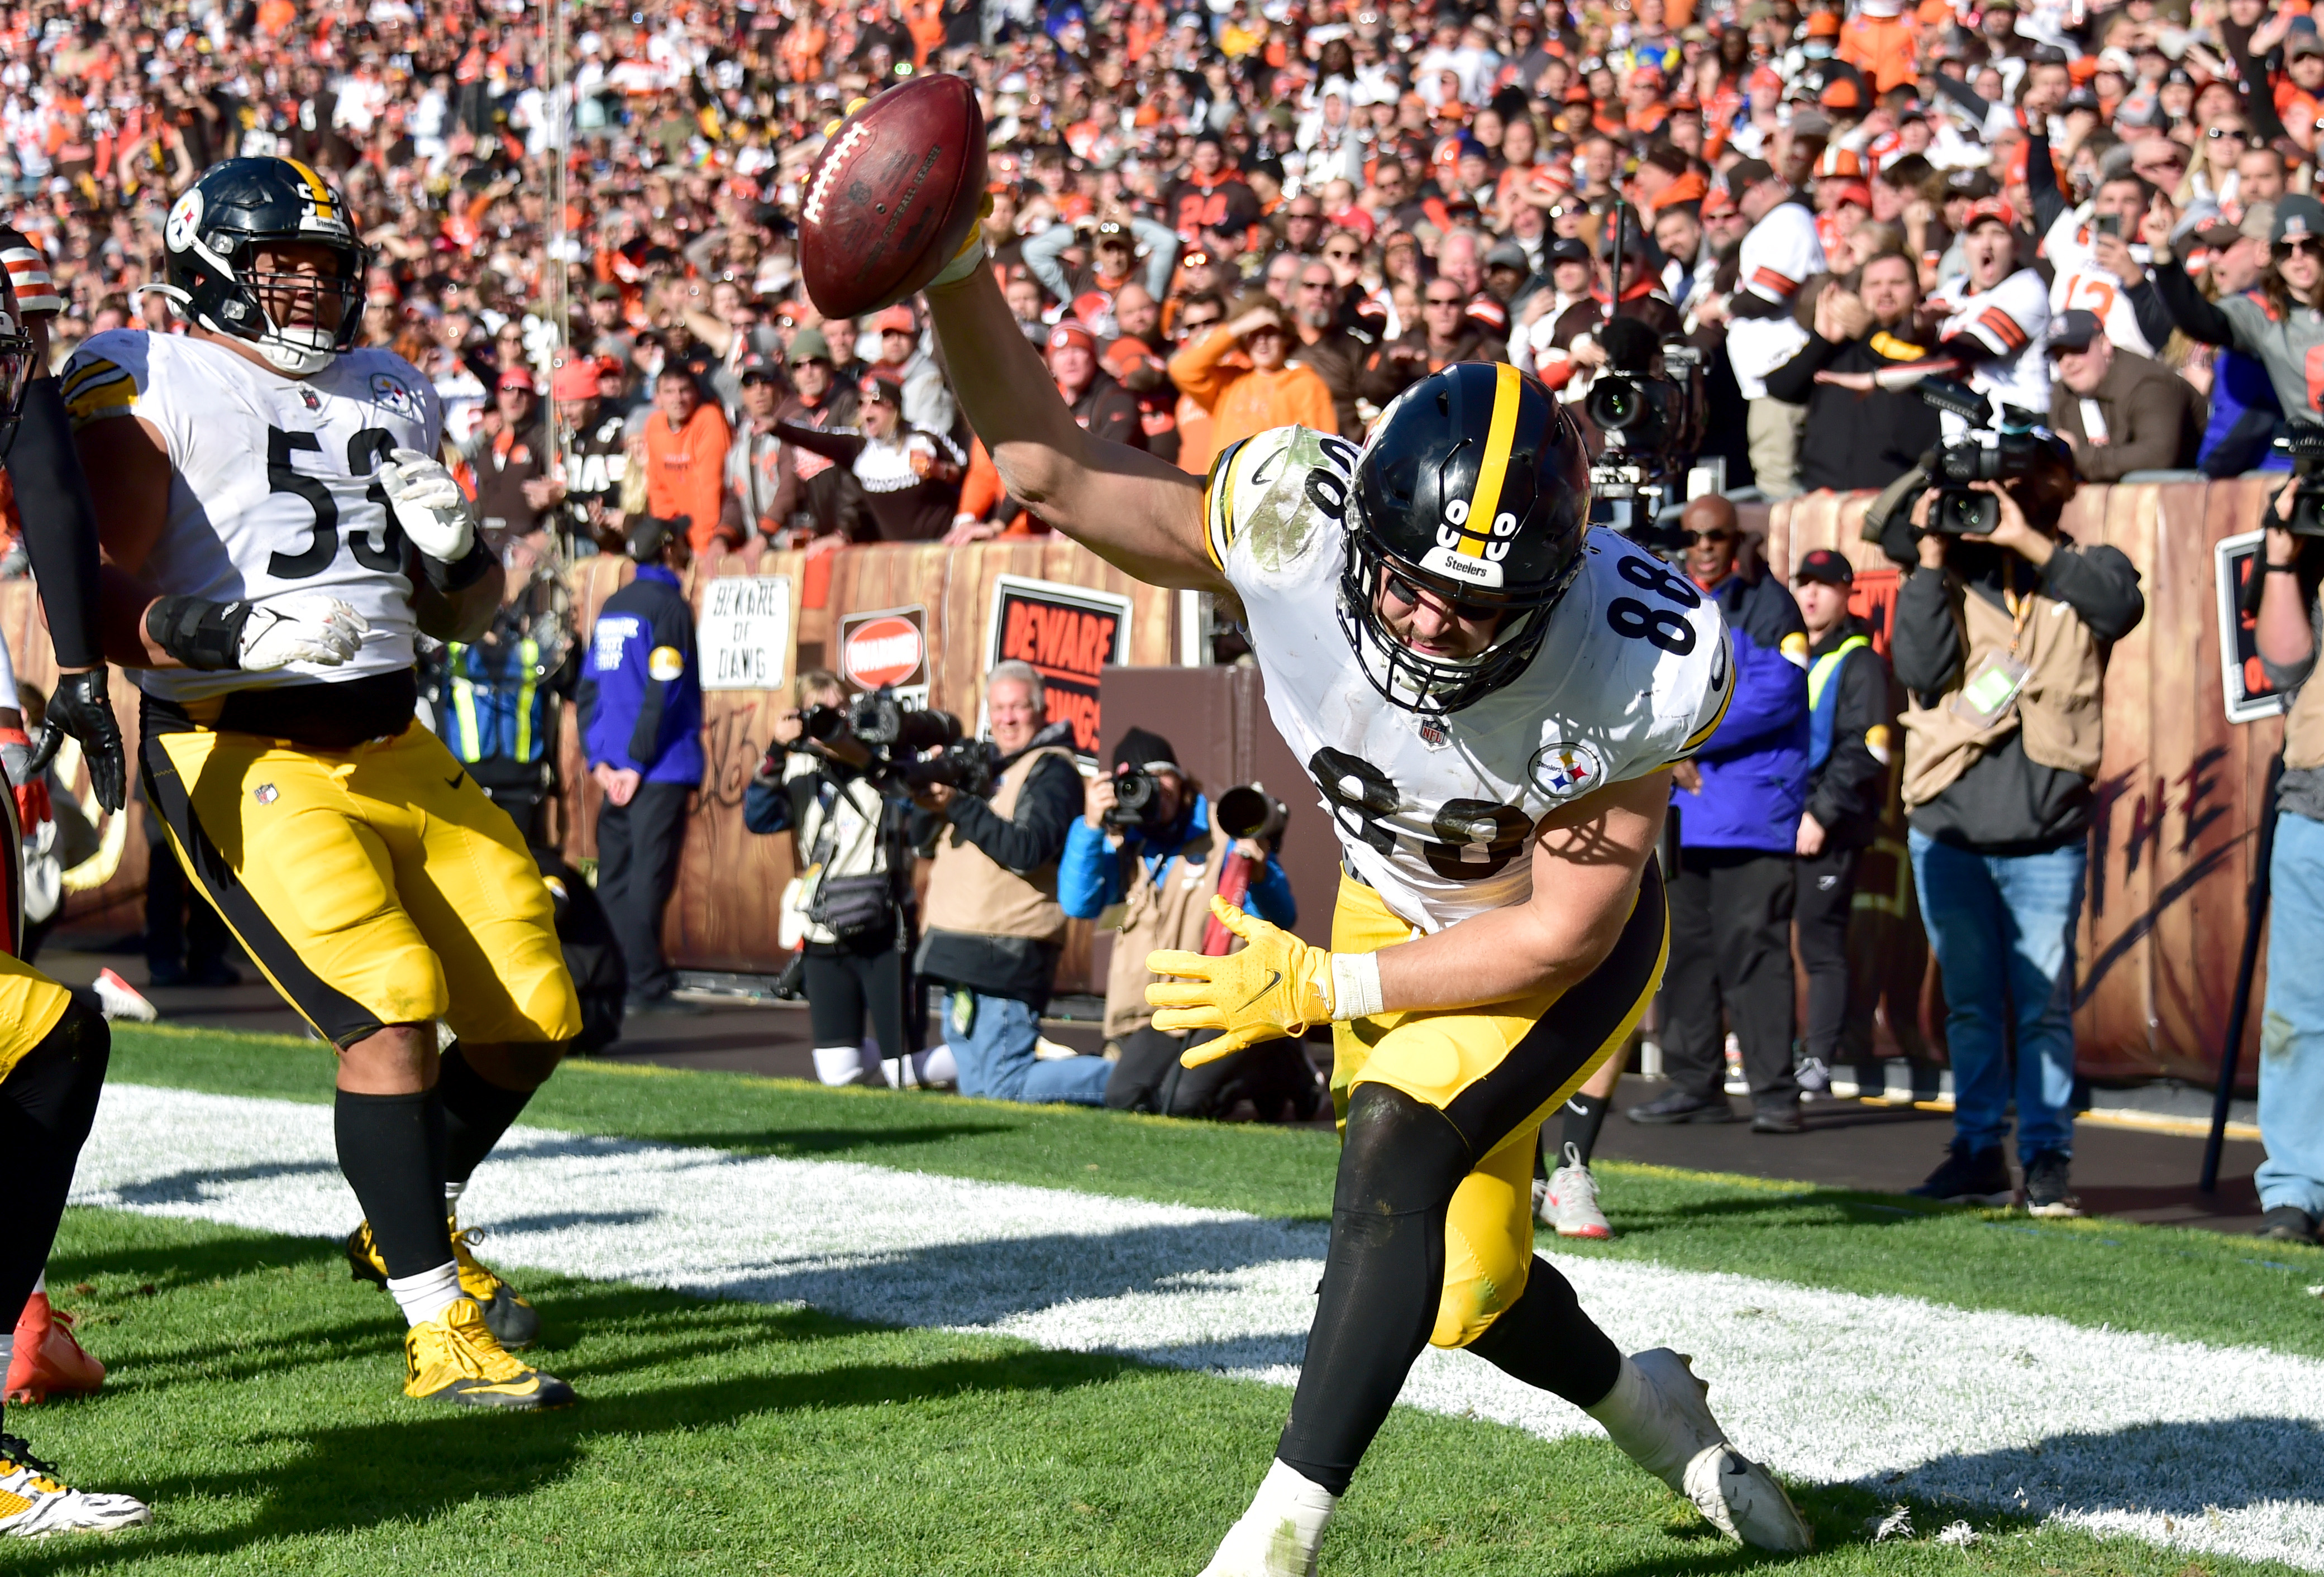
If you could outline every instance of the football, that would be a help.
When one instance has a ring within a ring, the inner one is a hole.
[[[805,285],[816,309],[827,316],[856,316],[890,304],[918,291],[954,256],[978,218],[988,174],[984,124],[973,86],[959,75],[932,74],[881,93],[836,127],[811,170],[800,214],[799,254]]]

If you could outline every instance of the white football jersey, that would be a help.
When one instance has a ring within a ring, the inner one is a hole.
[[[1732,662],[1719,608],[1683,576],[1607,529],[1589,532],[1582,571],[1556,609],[1539,652],[1518,679],[1437,723],[1388,701],[1373,686],[1343,630],[1339,613],[1347,506],[1358,450],[1351,442],[1300,427],[1282,427],[1232,445],[1215,467],[1205,503],[1208,545],[1242,604],[1276,729],[1307,770],[1334,821],[1348,863],[1406,920],[1431,934],[1469,916],[1525,901],[1530,896],[1534,829],[1548,812],[1603,785],[1644,776],[1692,753],[1711,735],[1732,694]]]
[[[198,337],[115,329],[90,337],[70,357],[61,388],[74,427],[109,418],[141,417],[161,430],[172,468],[166,526],[141,576],[163,593],[229,602],[319,592],[346,602],[371,625],[355,658],[337,668],[299,663],[265,673],[141,670],[136,678],[147,692],[181,704],[246,688],[361,678],[411,666],[415,632],[403,538],[373,475],[392,449],[438,453],[442,418],[436,392],[419,371],[391,351],[368,347],[346,353],[303,381],[280,374]]]
[[[1767,212],[1743,237],[1738,254],[1738,289],[1790,307],[1809,277],[1827,272],[1825,254],[1812,214],[1796,201],[1785,201]],[[1790,361],[1808,343],[1808,334],[1788,311],[1779,318],[1730,318],[1726,330],[1729,361],[1745,400],[1764,398],[1766,374]]]
[[[1990,355],[1974,365],[1967,381],[1971,388],[1988,396],[1996,406],[2014,406],[2033,413],[2038,421],[2047,423],[2050,402],[2050,370],[2044,344],[2051,317],[2050,294],[2039,274],[2024,268],[2007,276],[1990,291],[1973,291],[1966,273],[1943,281],[1930,298],[1931,306],[1945,315],[1940,327],[1940,339],[1968,337],[1985,347]],[[1969,430],[1961,418],[1946,412],[1942,422],[1948,438]]]
[[[2140,327],[2120,277],[2095,263],[2089,218],[2071,209],[2053,225],[2043,243],[2043,251],[2056,272],[2049,290],[2052,316],[2072,309],[2087,309],[2098,318],[2112,345],[2151,356],[2156,351]],[[2151,263],[2151,249],[2144,243],[2132,244],[2132,257],[2143,265]]]

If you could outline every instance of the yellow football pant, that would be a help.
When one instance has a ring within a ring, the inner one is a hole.
[[[580,1030],[578,1002],[555,932],[552,897],[514,825],[434,735],[415,722],[401,735],[334,752],[246,733],[195,728],[148,733],[142,753],[149,800],[166,822],[180,859],[281,995],[336,1046],[346,1047],[389,1025],[444,1019],[457,1037],[480,1042],[540,1043],[569,1040]]]
[[[1659,866],[1650,858],[1634,909],[1614,952],[1591,975],[1562,996],[1548,992],[1489,1007],[1390,1013],[1334,1025],[1334,1108],[1343,1124],[1351,1092],[1361,1082],[1388,1085],[1448,1115],[1480,1159],[1454,1192],[1447,1215],[1444,1281],[1432,1344],[1457,1348],[1474,1341],[1524,1293],[1533,1255],[1531,1186],[1538,1132],[1544,1121],[1609,1057],[1621,1051],[1658,985],[1667,954],[1668,929]],[[1343,876],[1333,918],[1333,950],[1371,953],[1416,935],[1370,887]]]
[[[71,1001],[67,989],[16,958],[0,953],[0,1079],[5,1079],[18,1062],[53,1029]]]

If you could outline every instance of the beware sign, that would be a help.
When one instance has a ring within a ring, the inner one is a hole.
[[[1104,666],[1123,662],[1128,655],[1132,608],[1129,597],[1084,587],[1001,575],[996,583],[986,640],[986,674],[1000,662],[1018,659],[1033,665],[1046,680],[1046,722],[1070,721],[1077,753],[1086,765],[1095,763],[1101,734],[1100,680]]]
[[[843,678],[865,692],[890,687],[901,692],[918,692],[924,697],[928,679],[926,608],[917,605],[844,615],[839,620],[839,669]]]
[[[697,625],[697,641],[702,666],[701,681],[704,690],[774,689],[785,683],[791,621],[792,582],[788,576],[721,576],[710,581]]]
[[[2264,531],[2253,531],[2221,539],[2214,546],[2221,669],[2226,716],[2229,724],[2243,724],[2283,713],[2286,698],[2267,680],[2257,653],[2255,617],[2241,613],[2241,597],[2251,575],[2259,571]]]

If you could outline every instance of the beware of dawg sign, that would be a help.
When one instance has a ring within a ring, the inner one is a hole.
[[[792,590],[790,577],[782,576],[738,576],[710,580],[696,627],[704,690],[773,689],[784,684],[790,634]]]
[[[929,680],[925,607],[917,605],[844,615],[839,622],[839,667],[842,677],[852,686],[864,691],[890,687],[906,705],[925,706]]]
[[[1045,680],[1047,722],[1070,721],[1076,751],[1085,765],[1095,762],[1101,733],[1099,683],[1104,665],[1122,662],[1129,650],[1132,605],[1126,596],[1084,587],[1001,575],[997,580],[985,642],[987,674],[999,662],[1019,659],[1034,665]]]

